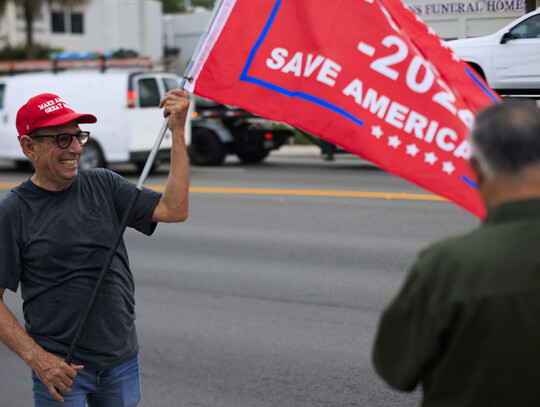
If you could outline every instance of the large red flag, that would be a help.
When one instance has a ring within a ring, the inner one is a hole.
[[[383,169],[400,176],[452,201],[480,217],[485,217],[485,210],[467,162],[471,152],[467,134],[477,112],[487,106],[500,101],[498,97],[470,68],[453,53],[437,35],[398,0],[222,0],[211,28],[188,75],[191,79],[185,89],[196,94],[223,103],[240,107],[272,120],[285,122],[340,146],[372,162]]]

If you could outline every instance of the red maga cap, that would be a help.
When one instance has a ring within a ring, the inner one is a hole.
[[[56,126],[68,123],[69,122],[75,120],[79,123],[94,123],[98,120],[94,115],[88,114],[78,114],[59,96],[49,93],[44,93],[33,97],[24,105],[19,109],[16,119],[16,125],[19,136],[26,135],[39,128],[43,127]]]

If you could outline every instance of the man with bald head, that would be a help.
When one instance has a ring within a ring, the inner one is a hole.
[[[476,175],[478,188],[487,208],[487,217],[479,228],[467,234],[435,243],[420,253],[401,289],[382,314],[373,350],[373,360],[376,370],[389,385],[398,390],[412,391],[418,384],[422,385],[424,407],[451,406],[530,406],[538,404],[540,397],[540,116],[538,108],[532,102],[506,102],[488,108],[478,115],[470,136],[473,152],[470,164]]]

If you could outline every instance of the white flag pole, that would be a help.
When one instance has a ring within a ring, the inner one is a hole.
[[[184,89],[187,80],[193,80],[190,76],[194,63],[197,58],[201,48],[212,26],[220,8],[224,0],[218,0],[204,29],[200,37],[194,53],[187,66],[184,75],[181,79],[179,86],[180,89]],[[168,128],[169,117],[166,117],[153,147],[148,157],[138,182],[137,187],[141,191],[154,162],[160,146]]]

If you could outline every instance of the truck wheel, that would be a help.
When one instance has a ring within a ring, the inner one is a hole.
[[[156,160],[155,160],[150,168],[150,174],[154,174],[156,173],[158,168],[161,163],[160,161]],[[146,161],[142,162],[135,162],[135,164],[139,172],[142,172],[144,169],[146,165]]]
[[[105,163],[102,151],[98,144],[94,140],[89,140],[84,147],[80,162],[79,168],[84,169],[88,169],[105,167]]]
[[[268,155],[270,151],[261,151],[263,152],[247,153],[239,153],[237,154],[239,158],[242,162],[247,164],[258,163],[262,162]]]
[[[473,68],[485,81],[486,77],[481,67],[478,65],[474,63],[469,63],[472,68]]]
[[[16,170],[21,171],[29,171],[34,169],[33,164],[31,161],[27,160],[16,160],[15,162],[15,166]]]
[[[188,149],[188,154],[190,159],[193,164],[206,166],[217,165],[221,165],[225,158],[226,152],[224,146],[214,133],[206,129],[198,128],[193,129],[191,144]]]

